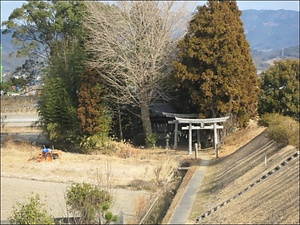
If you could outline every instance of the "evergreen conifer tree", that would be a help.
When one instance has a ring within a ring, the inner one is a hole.
[[[202,117],[208,118],[225,116],[230,116],[234,126],[246,126],[250,118],[256,115],[258,96],[259,91],[258,86],[258,80],[255,67],[250,52],[250,46],[246,39],[244,32],[243,24],[240,18],[242,13],[238,8],[236,1],[226,0],[220,1],[210,0],[203,6],[199,6],[195,14],[189,24],[188,30],[184,38],[179,43],[178,59],[175,63],[175,71],[174,76],[179,90],[188,93],[190,100],[178,101],[182,104],[181,108],[186,107],[196,109]],[[184,106],[184,102],[191,103]]]
[[[77,115],[78,101],[78,94],[81,83],[81,75],[85,68],[86,52],[85,54],[84,43],[85,34],[81,24],[81,21],[85,11],[83,3],[77,2],[58,2],[52,2],[54,19],[52,25],[56,28],[53,32],[58,34],[59,38],[51,41],[49,45],[49,54],[47,58],[48,64],[45,70],[45,77],[42,92],[39,101],[39,111],[44,130],[49,134],[51,140],[64,145],[75,145],[79,143],[79,138],[81,133],[80,126],[80,122]]]
[[[81,146],[87,148],[102,147],[107,143],[108,139],[108,134],[110,130],[111,120],[111,116],[105,101],[105,98],[107,94],[106,88],[104,88],[103,82],[101,78],[96,70],[87,70],[81,75],[82,83],[78,96],[79,103],[78,110],[78,117],[80,121],[80,129],[83,135],[83,138],[81,142]]]

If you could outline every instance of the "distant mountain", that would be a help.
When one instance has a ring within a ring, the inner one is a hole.
[[[273,64],[274,60],[278,60],[288,58],[299,58],[299,11],[283,10],[244,10],[241,17],[244,24],[244,28],[247,39],[250,44],[253,59],[258,73],[266,70]]]
[[[241,18],[243,22],[247,39],[250,44],[250,46],[257,70],[266,70],[270,65],[265,61],[270,61],[270,59],[279,57],[283,54],[284,57],[290,57],[299,58],[299,11],[283,10],[244,10]],[[11,42],[11,35],[7,34],[8,35],[1,35],[2,51],[2,58],[3,72],[13,72],[16,67],[22,65],[25,60],[22,58],[16,58],[14,55],[9,58],[9,53],[16,51],[16,49]]]
[[[299,45],[299,11],[285,10],[244,10],[241,18],[244,24],[246,35],[252,49],[263,51],[276,50],[280,50],[283,48],[294,47]]]
[[[16,67],[20,66],[25,62],[25,58],[20,58],[16,57],[16,51],[17,49],[11,42],[12,39],[11,34],[2,35],[2,29],[1,31],[1,36],[2,54],[2,65],[3,73],[12,72],[13,72]]]
[[[299,45],[295,47],[284,48],[281,50],[260,51],[258,50],[252,49],[252,51],[251,51],[255,66],[259,73],[266,70],[272,65],[274,61],[289,58],[298,58],[299,60],[299,48],[300,46]]]

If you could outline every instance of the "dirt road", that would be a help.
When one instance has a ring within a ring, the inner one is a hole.
[[[23,127],[21,126],[29,127],[33,125],[34,125],[34,123],[38,121],[38,114],[36,113],[9,113],[1,112],[1,125],[3,125],[5,129],[5,127]]]
[[[31,193],[35,193],[39,194],[41,198],[41,202],[46,204],[49,210],[49,214],[55,217],[63,217],[67,216],[67,210],[64,197],[65,195],[66,189],[71,183],[59,183],[33,180],[14,178],[5,177],[1,177],[1,221],[9,220],[8,219],[11,214],[12,207],[16,205],[16,201],[22,203],[27,202],[28,197],[31,196]],[[120,215],[122,211],[124,215],[127,219],[134,217],[134,205],[136,198],[143,196],[150,196],[150,193],[146,191],[135,191],[123,189],[113,189],[112,191],[115,199],[115,203],[112,208],[113,213]]]

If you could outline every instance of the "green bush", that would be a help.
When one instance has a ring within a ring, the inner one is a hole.
[[[99,149],[104,149],[108,147],[109,143],[109,139],[108,137],[101,134],[95,134],[97,135],[88,136],[84,136],[80,144],[81,149],[84,154],[91,154],[94,150]]]
[[[81,219],[79,223],[99,223],[97,224],[109,223],[113,221],[117,221],[117,216],[113,215],[110,211],[108,211],[113,201],[112,197],[107,191],[99,189],[98,187],[86,183],[78,184],[80,183],[75,183],[68,188],[67,193],[67,198],[66,202],[68,206],[72,209],[74,213],[78,212]]]
[[[22,204],[18,202],[17,201],[17,206],[13,206],[12,216],[11,216],[9,220],[11,224],[55,224],[54,218],[48,214],[47,210],[43,208],[45,205],[40,202],[40,197],[37,193],[35,196],[32,196],[27,199],[29,199],[29,203]]]
[[[146,144],[147,146],[155,148],[157,140],[157,133],[148,133],[146,136]]]
[[[266,131],[268,137],[274,140],[279,143],[281,143],[285,145],[292,145],[297,147],[298,149],[299,145],[299,122],[298,122],[292,118],[287,116],[283,116],[279,114],[266,114],[261,117],[260,124],[268,127]]]
[[[273,64],[268,70],[263,72],[260,77],[259,81],[260,81],[261,90],[259,99],[258,104],[258,109],[259,115],[263,115],[267,113],[277,113],[285,116],[289,116],[300,122],[299,105],[299,70],[300,62],[297,58],[296,60],[286,59],[287,60],[278,61]]]

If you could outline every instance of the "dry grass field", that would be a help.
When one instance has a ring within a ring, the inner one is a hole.
[[[109,183],[119,186],[125,186],[130,184],[134,179],[142,179],[146,181],[159,180],[163,180],[169,171],[177,166],[178,162],[174,156],[173,152],[165,150],[147,150],[137,149],[125,144],[112,156],[100,154],[85,155],[73,153],[63,152],[62,157],[51,162],[43,162],[37,163],[33,161],[27,162],[29,158],[36,156],[41,152],[41,147],[33,146],[23,143],[16,143],[10,140],[6,142],[1,151],[2,165],[2,176],[10,176],[20,178],[25,178],[39,180],[43,180],[59,182],[93,182],[98,179],[103,174],[109,173],[110,179]],[[160,171],[160,174],[155,174],[156,169]],[[118,146],[123,144],[115,144]],[[180,158],[180,153],[177,157]]]
[[[179,151],[160,149],[138,149],[124,143],[111,143],[115,153],[109,155],[97,154],[88,155],[63,152],[62,157],[51,162],[43,162],[27,161],[32,157],[37,156],[40,152],[42,148],[24,143],[16,143],[12,140],[8,140],[1,148],[1,180],[2,188],[1,197],[2,201],[1,220],[7,220],[10,214],[12,206],[18,201],[23,201],[29,196],[32,191],[45,195],[47,204],[52,210],[54,216],[58,217],[66,215],[66,211],[62,210],[63,199],[66,187],[73,182],[86,182],[98,185],[102,187],[110,190],[115,198],[115,203],[113,209],[117,215],[121,210],[127,219],[126,222],[136,223],[135,219],[139,217],[143,212],[151,203],[151,198],[155,195],[157,191],[164,191],[160,188],[168,181],[170,172],[178,167],[180,162],[184,160],[189,160],[190,156],[187,155],[187,151]],[[56,196],[51,198],[49,195]],[[22,183],[22,187],[18,186]]]

